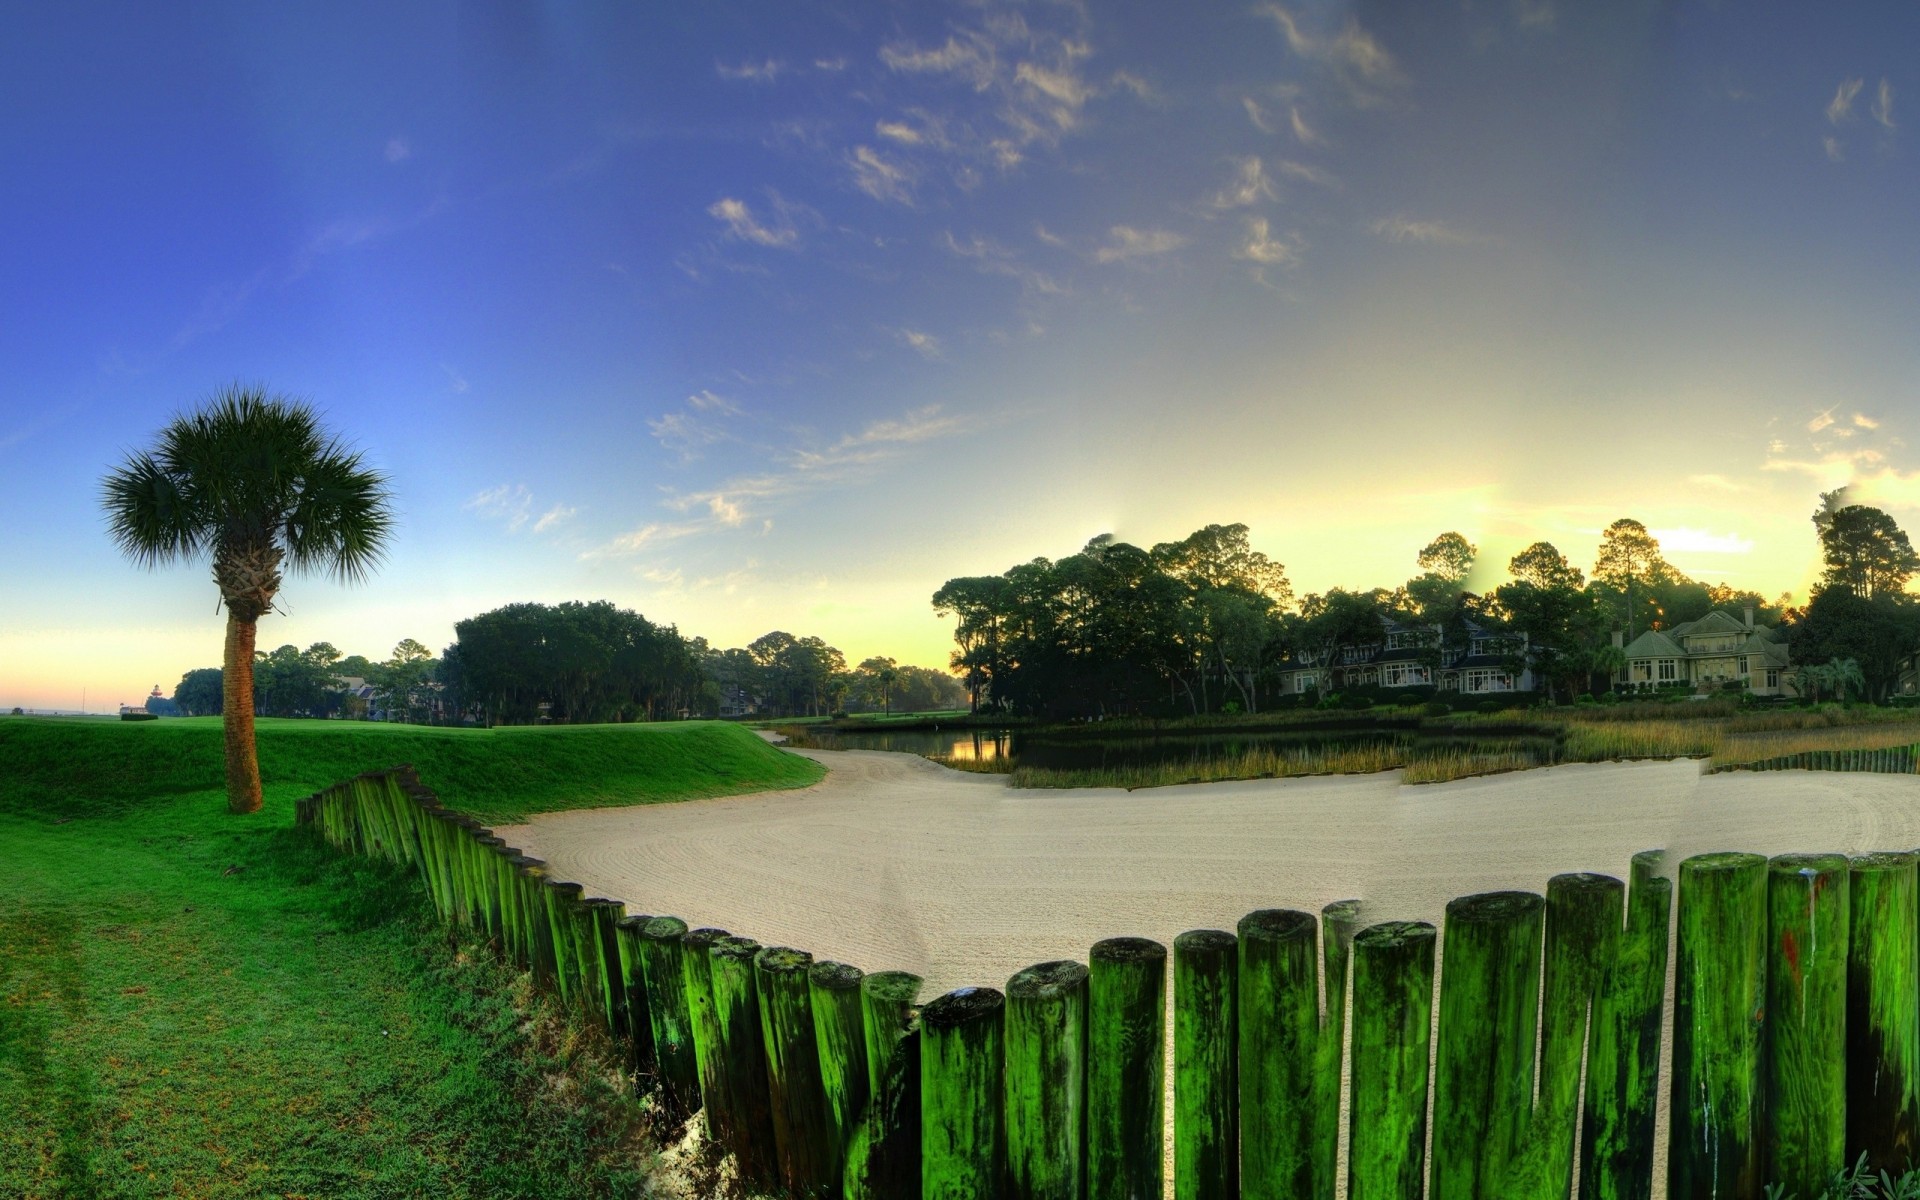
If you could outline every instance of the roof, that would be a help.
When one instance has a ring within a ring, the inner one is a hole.
[[[1687,655],[1667,634],[1660,631],[1649,630],[1639,635],[1624,648],[1626,658],[1683,658]]]
[[[1733,617],[1721,610],[1713,610],[1698,620],[1676,627],[1669,632],[1674,635],[1701,636],[1720,634],[1743,634],[1750,631],[1744,621]]]

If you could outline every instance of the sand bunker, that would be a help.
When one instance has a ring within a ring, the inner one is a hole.
[[[1118,934],[1170,941],[1187,928],[1224,928],[1257,907],[1317,908],[1337,898],[1365,900],[1362,923],[1397,918],[1439,921],[1448,899],[1504,887],[1540,891],[1555,873],[1587,869],[1624,877],[1632,852],[1665,847],[1679,857],[1706,850],[1853,851],[1920,847],[1920,777],[1801,772],[1706,774],[1692,761],[1573,765],[1434,785],[1402,786],[1396,773],[1193,785],[1152,789],[1012,790],[1001,777],[954,772],[908,754],[842,751],[806,753],[830,768],[823,782],[809,789],[676,804],[554,813],[499,833],[594,893],[625,900],[631,912],[672,915],[875,970],[908,969],[927,978],[926,997],[966,984],[1001,986],[1011,973],[1035,961],[1083,957],[1093,941]]]

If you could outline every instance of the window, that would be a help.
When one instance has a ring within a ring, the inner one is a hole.
[[[1398,688],[1424,685],[1430,683],[1430,673],[1426,666],[1414,663],[1389,663],[1382,666],[1381,686]]]
[[[1657,677],[1660,682],[1671,682],[1677,679],[1677,661],[1669,659],[1659,660]]]
[[[1302,693],[1313,690],[1316,685],[1317,679],[1316,673],[1310,672],[1300,672],[1295,674],[1295,693]]]
[[[1778,669],[1768,669],[1765,673],[1765,686],[1770,689],[1774,689],[1779,687],[1779,677],[1780,673]]]
[[[1461,679],[1461,690],[1466,693],[1511,691],[1513,687],[1511,676],[1506,672],[1490,668],[1476,668],[1463,671]]]
[[[1433,639],[1431,632],[1420,630],[1403,630],[1388,633],[1386,647],[1390,650],[1398,649],[1419,648],[1430,644]]]

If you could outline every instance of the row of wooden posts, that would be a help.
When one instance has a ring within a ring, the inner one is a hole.
[[[1920,774],[1920,746],[1908,745],[1879,749],[1843,749],[1802,751],[1752,762],[1722,766],[1718,770],[1774,771],[1781,770],[1815,770],[1893,774]]]
[[[1864,1153],[1875,1168],[1905,1169],[1920,1142],[1920,855],[1703,855],[1678,864],[1677,938],[1659,851],[1634,856],[1628,883],[1595,873],[1554,876],[1543,894],[1512,891],[1466,896],[1447,905],[1434,1042],[1435,976],[1442,931],[1423,921],[1358,925],[1358,902],[1247,914],[1235,931],[1191,930],[1172,942],[1173,1184],[1177,1200],[1330,1200],[1335,1195],[1345,1067],[1347,1195],[1356,1200],[1570,1198],[1641,1199],[1654,1195],[1656,1108],[1670,937],[1676,961],[1666,1195],[1760,1200],[1768,1181],[1813,1200],[1834,1171]],[[466,816],[444,809],[407,767],[360,776],[301,801],[298,817],[337,847],[416,866],[444,918],[480,931],[541,983],[606,1023],[676,1112],[696,1113],[750,1188],[782,1196],[949,1200],[1135,1200],[1164,1194],[1168,949],[1139,937],[1098,942],[1085,962],[1038,963],[996,988],[960,988],[919,1007],[917,976],[862,970],[586,895]]]

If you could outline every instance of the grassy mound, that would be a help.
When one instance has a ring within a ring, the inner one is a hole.
[[[455,729],[353,722],[261,720],[257,736],[263,783],[305,794],[366,770],[411,762],[444,802],[496,825],[517,822],[533,812],[658,802],[808,786],[824,772],[812,761],[776,750],[746,729],[720,722]],[[223,781],[221,728],[217,718],[128,723],[96,719],[0,718],[0,813],[31,813],[68,818],[119,813],[164,797],[219,790]]]

